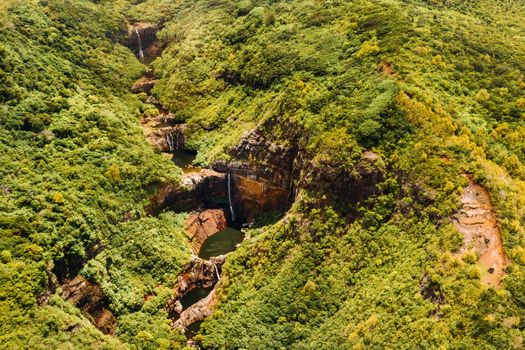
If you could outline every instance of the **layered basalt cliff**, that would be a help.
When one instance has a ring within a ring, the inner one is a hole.
[[[159,25],[145,22],[137,22],[128,24],[126,46],[130,48],[135,54],[139,55],[139,51],[142,51],[143,56],[150,57],[159,56],[163,49],[162,44],[157,40],[156,35],[159,29]]]
[[[181,181],[181,185],[175,185],[169,184],[164,186],[155,196],[151,197],[146,210],[150,215],[156,215],[165,209],[170,208],[176,211],[192,211],[204,208],[207,203],[212,203],[215,198],[227,198],[227,187],[226,183],[227,179],[226,174],[203,168],[200,172],[190,173],[184,175]]]

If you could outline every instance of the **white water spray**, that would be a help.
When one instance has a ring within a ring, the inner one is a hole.
[[[231,186],[231,175],[228,171],[228,178],[227,176],[228,184],[228,196],[229,206],[232,217],[232,221],[235,221],[235,213],[232,205]]]
[[[135,28],[135,32],[137,36],[138,40],[139,47],[139,51],[138,56],[142,63],[144,59],[144,54],[142,49],[142,45],[141,38],[139,32],[137,28]]]
[[[174,142],[173,133],[166,133],[165,135],[166,141],[168,145],[170,153],[174,151]]]
[[[216,264],[214,264],[215,270],[217,276],[217,280],[220,281],[220,276],[219,271]]]

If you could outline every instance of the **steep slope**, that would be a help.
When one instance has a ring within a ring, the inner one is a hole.
[[[186,147],[198,151],[197,163],[215,166],[220,159],[235,174],[239,160],[254,169],[261,166],[271,169],[279,166],[292,180],[293,204],[284,218],[269,226],[249,231],[248,238],[224,265],[227,278],[222,284],[217,313],[205,323],[196,341],[206,348],[382,348],[444,347],[520,348],[522,340],[523,295],[519,287],[523,282],[524,155],[522,151],[525,108],[523,2],[497,2],[300,1],[278,2],[252,1],[184,2],[175,5],[159,37],[165,38],[168,47],[153,65],[158,80],[151,92],[179,118],[187,120]],[[503,251],[510,259],[499,290],[491,288],[474,252],[459,257],[465,234],[453,225],[463,191],[468,191],[465,171],[491,193],[497,223],[501,229]],[[375,151],[383,176],[372,176],[359,165],[366,149]],[[273,161],[287,153],[273,155],[273,149],[292,150],[292,167]],[[248,153],[237,150],[254,132],[262,148],[252,147]]]
[[[521,1],[360,0],[350,1],[179,0],[113,1],[7,1],[6,15],[0,18],[0,141],[2,165],[0,172],[0,329],[6,348],[100,348],[179,349],[188,345],[208,349],[277,349],[452,348],[515,349],[523,348],[525,309],[525,165],[525,4]],[[191,248],[201,250],[202,241],[231,223],[244,227],[244,241],[225,258],[190,259]],[[158,152],[180,148],[197,154],[190,171],[205,166],[212,169],[182,176],[179,168]],[[174,326],[209,316],[189,342]],[[183,310],[182,301],[190,289],[213,286],[213,291]],[[204,235],[201,221],[191,225],[203,210],[214,210],[216,221]],[[146,69],[137,59],[146,44],[152,56],[164,50]]]

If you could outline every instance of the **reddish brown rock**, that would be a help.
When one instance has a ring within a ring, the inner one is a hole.
[[[182,273],[178,277],[177,282],[173,289],[173,297],[168,300],[166,307],[167,311],[172,315],[179,314],[181,310],[180,307],[180,299],[189,292],[198,287],[208,288],[214,285],[219,279],[219,274],[221,267],[225,261],[225,256],[221,255],[222,256],[213,257],[208,260],[206,260],[193,256],[190,262]]]
[[[149,94],[156,82],[156,79],[147,76],[143,76],[138,80],[134,83],[131,89],[132,91],[137,93],[140,92],[144,92]]]
[[[161,44],[157,39],[156,34],[160,28],[156,24],[144,22],[136,22],[128,25],[127,32],[127,40],[126,45],[137,55],[141,47],[144,55],[145,56],[157,56],[161,53],[163,48]]]
[[[223,230],[227,227],[227,222],[224,210],[220,209],[209,209],[204,211],[194,212],[190,214],[186,222],[186,233],[190,240],[194,252],[199,252],[202,245],[207,238]]]
[[[61,296],[66,300],[78,307],[84,315],[91,319],[95,326],[103,332],[107,334],[114,334],[115,330],[115,324],[116,320],[113,314],[107,307],[107,301],[100,287],[97,285],[87,280],[81,276],[77,276],[72,280],[66,283],[61,286],[62,290]]]
[[[499,287],[502,276],[503,277],[505,268],[509,263],[502,242],[501,232],[496,215],[492,206],[490,195],[487,190],[477,184],[469,177],[469,184],[464,190],[461,199],[462,206],[459,212],[456,214],[454,219],[456,228],[464,235],[464,242],[462,247],[459,252],[461,255],[471,250],[479,254],[478,264],[481,269],[481,281],[486,285],[494,287]]]
[[[206,298],[202,299],[196,303],[192,305],[181,313],[178,319],[172,323],[172,328],[177,328],[181,327],[185,329],[190,325],[195,322],[204,320],[207,317],[212,315],[215,306],[217,302],[217,298],[216,296],[215,289],[213,289]]]
[[[242,211],[244,215],[244,219],[248,222],[254,221],[257,216],[272,210],[283,210],[288,200],[288,194],[286,190],[273,184],[265,179],[259,178],[251,178],[246,176],[234,175],[233,178],[234,180],[235,192],[242,205]]]

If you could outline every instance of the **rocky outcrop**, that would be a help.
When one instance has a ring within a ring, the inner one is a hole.
[[[184,134],[186,130],[186,125],[182,124],[171,126],[168,122],[164,122],[155,120],[152,122],[147,122],[143,124],[143,130],[147,141],[160,151],[165,152],[171,152],[183,148],[185,144],[185,139]]]
[[[212,207],[212,204],[216,198],[227,198],[226,174],[203,168],[200,172],[184,174],[180,186],[170,184],[166,185],[154,196],[150,198],[148,206],[144,209],[151,215],[156,215],[166,208],[170,208],[176,211],[193,211],[208,207]]]
[[[231,184],[236,211],[243,213],[246,221],[251,222],[258,216],[272,210],[283,210],[294,201],[298,188],[307,188],[319,191],[337,197],[346,203],[353,204],[363,200],[376,193],[376,185],[384,180],[385,168],[384,163],[379,155],[370,151],[365,151],[353,168],[342,167],[338,164],[324,164],[318,167],[313,163],[307,150],[301,148],[299,140],[301,136],[290,132],[293,142],[281,143],[271,141],[258,129],[254,129],[243,137],[240,143],[230,153],[236,160],[231,162],[219,161],[212,164],[212,168],[220,172],[229,173],[232,179]]]
[[[213,257],[208,260],[206,260],[193,256],[183,273],[179,275],[177,282],[174,288],[174,295],[168,302],[166,308],[171,315],[179,314],[181,310],[179,301],[182,297],[195,288],[199,287],[208,288],[218,282],[221,268],[225,261],[225,256],[221,256]]]
[[[84,315],[91,319],[95,326],[106,334],[114,334],[115,330],[115,324],[116,320],[113,314],[107,307],[107,301],[100,287],[97,285],[87,280],[81,276],[77,276],[73,280],[69,281],[61,286],[62,290],[61,296],[66,300],[78,307]]]
[[[191,242],[192,248],[196,254],[199,252],[205,240],[215,234],[223,230],[227,227],[227,220],[223,209],[209,209],[208,210],[192,212],[186,221],[186,233]]]
[[[202,299],[189,307],[181,313],[179,318],[172,323],[172,329],[181,328],[186,329],[190,325],[195,322],[204,320],[207,317],[212,315],[214,308],[216,304],[217,300],[215,289],[213,289],[206,298]]]
[[[454,216],[454,223],[459,232],[463,234],[464,238],[464,242],[458,254],[462,255],[470,250],[476,252],[479,256],[478,264],[482,269],[481,281],[486,285],[494,287],[498,287],[504,272],[505,267],[509,264],[502,242],[501,232],[496,215],[492,207],[490,195],[484,188],[474,183],[473,179],[468,177],[469,182],[468,186],[464,189],[461,199],[462,206],[458,213]]]
[[[150,93],[155,84],[157,80],[152,77],[147,76],[143,76],[138,80],[134,83],[131,89],[134,93],[144,92],[148,94]]]
[[[385,167],[384,163],[379,155],[371,151],[366,151],[361,154],[361,158],[357,160],[353,167],[342,167],[338,164],[322,164],[322,166],[316,166],[309,162],[304,167],[301,175],[300,186],[322,192],[344,201],[345,203],[353,204],[363,200],[377,193],[376,185],[384,180],[385,174]]]
[[[268,140],[259,129],[255,129],[243,136],[241,143],[229,152],[236,160],[232,162],[218,161],[212,164],[212,169],[225,173],[231,173],[231,186],[233,198],[233,204],[235,211],[242,214],[245,221],[251,222],[258,216],[272,210],[284,210],[291,201],[292,192],[292,169],[297,150],[293,147],[284,145]]]

